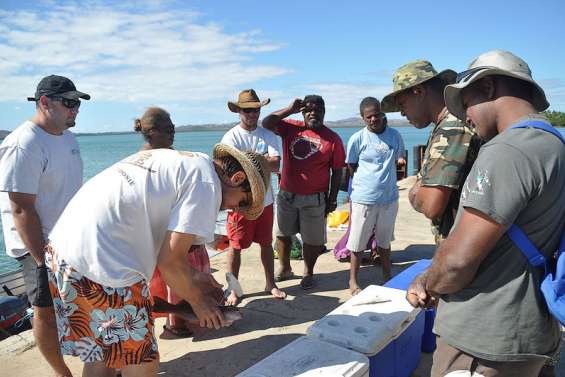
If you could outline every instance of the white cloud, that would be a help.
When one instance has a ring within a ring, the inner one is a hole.
[[[265,40],[259,30],[248,30],[236,33],[226,33],[219,24],[199,22],[199,13],[180,10],[163,10],[158,1],[153,3],[151,12],[141,13],[136,2],[117,6],[74,4],[62,6],[52,4],[45,10],[0,11],[0,80],[6,90],[0,91],[0,101],[20,100],[33,93],[38,81],[47,74],[56,73],[71,77],[80,90],[88,92],[96,101],[113,101],[134,102],[143,101],[202,100],[220,98],[242,86],[286,74],[288,70],[279,66],[254,63],[255,55],[280,49],[284,45]]]

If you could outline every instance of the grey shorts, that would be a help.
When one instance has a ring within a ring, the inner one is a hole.
[[[323,246],[326,242],[326,238],[325,193],[319,193],[308,195],[301,195],[279,190],[276,200],[277,206],[277,218],[276,235],[280,237],[283,236],[291,236],[300,233],[304,243],[314,246]]]
[[[40,269],[33,257],[29,253],[21,257],[15,258],[22,264],[24,281],[26,288],[26,292],[29,303],[33,306],[42,307],[48,307],[53,306],[53,303],[49,288],[47,269],[45,265]]]

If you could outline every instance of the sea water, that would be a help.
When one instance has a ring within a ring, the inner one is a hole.
[[[108,135],[82,135],[77,137],[84,165],[84,182],[114,163],[138,151],[144,142],[140,134],[130,134]],[[175,148],[179,150],[188,150],[210,154],[214,144],[219,142],[225,131],[197,131],[193,132],[182,132],[175,135]],[[412,154],[413,146],[426,143],[430,128],[419,130],[412,127],[398,127],[397,129],[401,134],[404,140],[405,148],[408,152],[408,174],[413,174],[413,158]],[[19,263],[6,255],[2,232],[0,230],[0,273],[18,269]],[[358,128],[333,128],[341,137],[345,145],[352,134],[359,130]],[[342,203],[346,196],[341,192],[337,202]],[[277,182],[273,178],[273,188],[278,189]]]

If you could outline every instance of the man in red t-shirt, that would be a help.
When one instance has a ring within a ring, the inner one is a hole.
[[[303,241],[304,273],[300,285],[304,290],[314,287],[313,272],[316,261],[326,242],[326,215],[336,209],[339,180],[341,176],[341,169],[345,164],[345,152],[343,144],[338,134],[323,125],[325,110],[324,100],[319,95],[308,95],[302,100],[297,98],[287,107],[271,114],[263,120],[262,126],[274,132],[282,138],[283,146],[283,167],[281,175],[280,189],[276,199],[277,207],[277,240],[276,247],[279,258],[280,268],[276,277],[278,281],[285,280],[293,276],[290,263],[291,236],[300,232]],[[300,112],[304,115],[304,122],[284,118]]]

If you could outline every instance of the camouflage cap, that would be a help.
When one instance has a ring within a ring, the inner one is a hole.
[[[438,73],[430,62],[425,60],[418,60],[404,65],[398,69],[396,71],[393,76],[393,92],[385,96],[381,102],[381,107],[383,112],[398,112],[400,109],[396,102],[396,95],[405,90],[425,82],[438,76],[445,80],[449,84],[455,82],[456,72],[449,69],[444,70]]]

